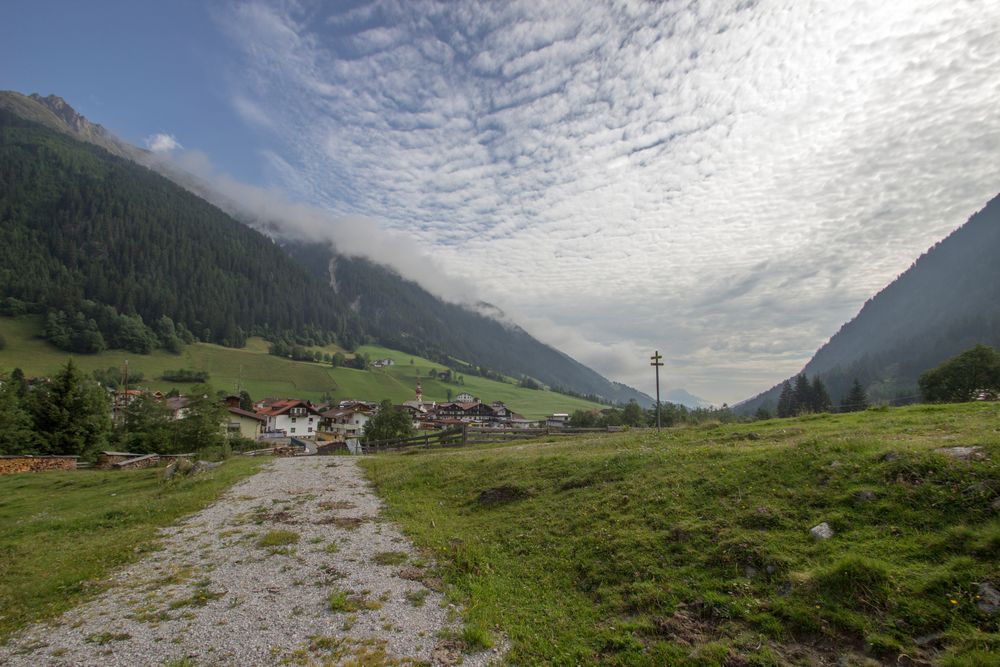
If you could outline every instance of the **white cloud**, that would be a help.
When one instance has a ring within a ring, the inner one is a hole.
[[[167,153],[179,149],[183,149],[183,147],[176,139],[173,135],[161,133],[157,133],[146,137],[145,143],[148,149],[155,153]]]
[[[371,3],[361,12],[332,13],[243,4],[226,17],[226,29],[243,51],[249,85],[233,98],[251,100],[279,141],[266,158],[277,184],[336,215],[397,234],[395,243],[420,247],[450,274],[470,276],[486,299],[509,311],[557,324],[536,331],[615,378],[640,382],[642,370],[629,360],[660,348],[674,365],[671,382],[717,402],[739,400],[795,371],[862,303],[997,192],[1000,181],[1000,118],[994,113],[1000,82],[1000,5],[914,0],[901,3],[803,1],[789,4],[731,2],[705,3]]]

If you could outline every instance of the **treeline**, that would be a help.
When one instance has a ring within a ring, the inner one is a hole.
[[[8,310],[45,314],[49,339],[62,349],[92,353],[106,347],[123,347],[140,353],[160,346],[174,349],[187,338],[240,347],[250,334],[273,339],[287,332],[318,332],[351,349],[364,339],[360,320],[327,284],[309,274],[267,238],[152,171],[0,110],[0,224],[6,241],[0,247],[0,293],[7,297]],[[165,316],[174,326],[173,336],[159,325]]]
[[[100,451],[110,449],[140,453],[178,453],[225,449],[227,442],[221,428],[226,410],[207,386],[195,387],[185,409],[185,419],[175,420],[167,406],[146,395],[133,399],[116,425],[112,422],[110,393],[94,379],[85,377],[71,360],[51,379],[29,383],[19,368],[0,380],[0,454],[69,455],[92,458]]]
[[[787,380],[783,383],[777,406],[776,417],[787,418],[809,413],[822,413],[834,411],[834,404],[823,382],[818,375],[810,381],[804,373],[796,376],[794,384]],[[848,393],[844,395],[837,409],[840,412],[862,411],[868,407],[868,397],[856,378]],[[760,407],[755,417],[767,419],[772,416],[767,408]]]
[[[367,370],[370,364],[370,357],[365,353],[357,353],[349,357],[339,351],[333,353],[317,350],[311,350],[302,344],[290,343],[285,339],[279,339],[269,346],[269,354],[298,361],[321,363],[327,363],[335,368],[339,367],[354,368],[360,370]]]
[[[166,381],[182,383],[192,383],[205,384],[209,379],[209,373],[206,371],[202,371],[190,369],[177,369],[175,370],[166,370],[161,374],[161,378]]]
[[[569,426],[575,428],[600,428],[620,426],[637,427],[653,427],[657,425],[657,412],[655,407],[644,409],[633,400],[626,405],[599,410],[577,410],[570,417]],[[687,424],[699,424],[712,422],[725,423],[748,420],[747,418],[737,416],[725,405],[721,408],[689,408],[683,405],[670,403],[661,403],[659,412],[660,424],[665,427]]]

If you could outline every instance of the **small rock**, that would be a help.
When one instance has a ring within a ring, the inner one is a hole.
[[[744,573],[747,578],[754,578],[758,573],[757,569],[752,566],[748,565],[744,569]]]
[[[834,532],[827,522],[823,522],[809,530],[815,540],[824,540],[832,538],[834,536]]]
[[[864,490],[862,491],[858,491],[853,494],[853,498],[859,502],[871,502],[877,499],[877,494],[870,491]]]
[[[976,446],[961,446],[941,448],[936,449],[937,452],[958,460],[971,461],[981,461],[987,458],[981,446]]]
[[[898,453],[892,452],[887,452],[882,458],[883,461],[890,462],[898,460],[900,457]]]
[[[167,466],[164,470],[161,477],[165,480],[169,480],[173,478],[177,471],[178,465],[176,461]]]
[[[761,436],[758,433],[754,432],[750,432],[746,435],[746,439],[754,441],[759,440]]]
[[[985,614],[994,615],[1000,610],[1000,592],[991,584],[987,582],[979,583],[978,590],[979,599],[977,602],[977,608]]]
[[[202,472],[216,468],[220,466],[221,462],[212,463],[207,461],[199,460],[191,467],[188,473],[189,476],[194,476]]]
[[[834,469],[843,466],[843,463],[838,460],[833,460],[828,466],[828,468]]]
[[[941,632],[937,632],[929,634],[917,638],[913,641],[916,645],[921,647],[938,645],[945,636],[945,633]]]

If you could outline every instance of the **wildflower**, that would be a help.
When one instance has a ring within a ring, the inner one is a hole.
[[[951,604],[956,605],[959,603],[954,599],[950,599]]]

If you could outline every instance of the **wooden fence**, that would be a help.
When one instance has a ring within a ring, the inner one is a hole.
[[[479,444],[525,440],[547,437],[560,436],[569,436],[590,433],[604,433],[620,431],[622,427],[590,428],[573,428],[563,427],[500,429],[484,427],[477,427],[469,426],[467,444]]]
[[[433,433],[414,436],[408,438],[376,441],[359,442],[361,454],[372,454],[380,452],[417,447],[429,448],[433,447],[460,446],[466,444],[466,427],[460,426]]]
[[[577,435],[585,433],[604,433],[620,431],[622,427],[590,428],[535,428],[497,429],[466,424],[431,434],[419,435],[403,439],[364,442],[360,442],[361,454],[370,454],[416,447],[426,448],[459,446],[535,439],[544,437]]]

